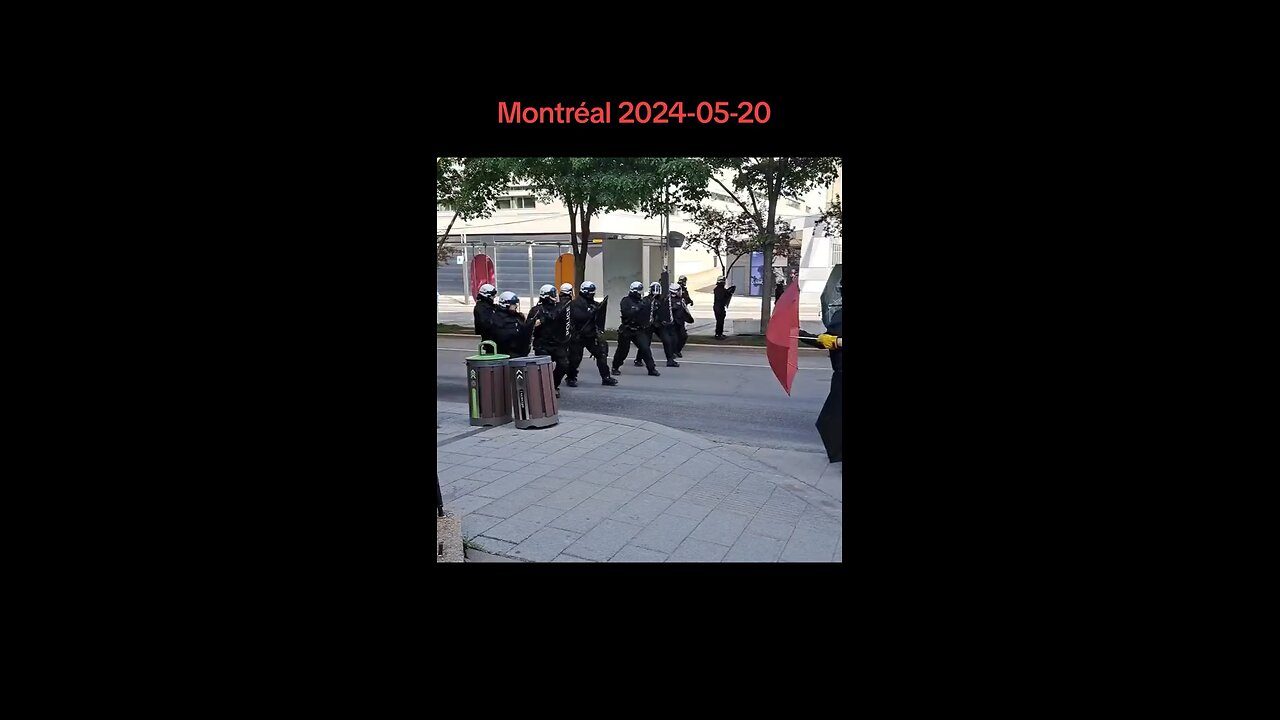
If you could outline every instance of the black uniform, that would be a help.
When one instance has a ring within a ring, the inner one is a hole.
[[[529,354],[530,346],[530,327],[520,314],[498,308],[491,317],[491,328],[499,354],[507,354],[513,358],[524,357]]]
[[[831,434],[838,436],[842,419],[843,375],[843,348],[836,347],[829,350],[829,354],[833,372],[829,394],[819,415],[819,424],[822,417],[834,418],[836,431]],[[827,334],[842,338],[842,308],[835,307],[834,312],[824,319]],[[842,462],[842,444],[826,446],[829,462]],[[820,348],[821,344],[816,339],[818,335],[799,329],[802,343]]]
[[[674,328],[676,315],[674,311],[675,303],[668,292],[662,292],[656,295],[651,294],[647,300],[651,305],[651,326],[661,341],[668,366],[675,366],[675,355],[676,337]]]
[[[618,332],[618,346],[612,361],[614,372],[618,371],[629,353],[630,345],[634,343],[637,349],[637,362],[643,362],[650,373],[656,372],[650,346],[652,335],[649,325],[649,304],[634,293],[630,293],[620,303],[622,322]]]
[[[843,377],[843,348],[837,348],[829,350],[833,372],[830,392],[824,406],[824,410],[828,410],[842,419]],[[827,324],[827,333],[842,338],[842,308],[836,308],[831,319]],[[842,462],[842,444],[828,449],[829,462]]]
[[[723,329],[726,312],[726,309],[732,298],[736,286],[731,286],[727,289],[721,285],[717,285],[714,290],[714,299],[713,310],[716,320],[715,336],[723,336]]]
[[[568,350],[570,333],[570,323],[569,300],[563,300],[559,302],[540,302],[530,315],[529,321],[531,325],[542,319],[542,324],[532,330],[533,340],[533,350],[536,355],[550,356],[556,364],[553,375],[555,387],[559,388],[563,378],[568,372],[569,368]]]
[[[617,383],[611,378],[607,361],[608,346],[600,335],[601,329],[596,327],[595,314],[599,307],[599,302],[589,301],[584,295],[569,303],[571,322],[571,333],[569,347],[570,366],[567,375],[571,381],[576,382],[584,348],[588,351],[596,361],[598,370],[603,380]]]
[[[674,321],[673,327],[674,331],[674,352],[677,357],[681,357],[682,350],[688,339],[687,322],[694,322],[693,316],[689,313],[688,309],[683,300],[677,300],[672,306]]]
[[[493,315],[497,310],[492,299],[482,296],[477,299],[473,312],[474,325],[473,330],[474,334],[481,336],[482,340],[496,341],[491,329]]]

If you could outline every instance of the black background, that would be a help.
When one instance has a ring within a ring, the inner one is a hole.
[[[1082,533],[1068,517],[1097,476],[1095,445],[1112,441],[1085,418],[1099,349],[1084,318],[1100,289],[1087,275],[1100,247],[1088,189],[1071,155],[1081,141],[1004,86],[951,82],[940,72],[904,81],[897,75],[852,75],[803,90],[721,88],[581,94],[572,88],[466,91],[466,83],[438,84],[425,92],[393,82],[320,82],[299,87],[250,86],[235,109],[210,114],[200,131],[184,136],[183,172],[153,177],[143,286],[119,282],[149,308],[132,338],[132,371],[146,382],[128,411],[142,422],[150,490],[149,561],[173,569],[177,583],[226,608],[251,599],[263,613],[287,616],[290,628],[321,622],[454,643],[458,633],[520,627],[545,637],[591,643],[591,628],[702,626],[718,637],[757,641],[784,627],[844,644],[869,628],[937,621],[937,613],[986,613],[985,598],[1035,595],[1078,567],[1071,554]],[[430,155],[837,155],[844,158],[846,398],[844,563],[799,566],[439,565],[428,571],[433,334],[422,309],[433,303],[432,249],[423,227],[434,215]],[[498,99],[541,104],[682,99],[688,112],[700,101],[768,101],[773,114],[766,124],[498,126]]]

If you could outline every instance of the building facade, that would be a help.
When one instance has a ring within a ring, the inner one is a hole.
[[[450,261],[437,268],[437,289],[442,295],[460,297],[470,302],[469,271],[474,254],[482,253],[492,258],[499,291],[511,290],[519,294],[526,309],[541,285],[555,283],[554,262],[559,255],[572,252],[568,209],[557,201],[545,202],[527,185],[513,185],[496,202],[497,209],[490,217],[471,221],[456,220],[449,234]],[[612,278],[607,278],[604,257],[611,247],[639,262],[630,261],[614,269],[646,283],[659,279],[665,257],[673,280],[680,275],[688,276],[691,289],[710,288],[724,270],[711,252],[698,248],[668,248],[662,239],[660,217],[646,218],[642,213],[612,212],[592,218],[586,277],[610,292],[614,309],[623,296],[614,292]],[[839,262],[839,240],[826,237],[816,220],[831,198],[839,194],[839,180],[829,188],[815,189],[798,202],[783,198],[778,202],[777,217],[796,228],[796,241],[788,244],[791,264],[799,273],[803,303],[821,294],[834,259]],[[741,208],[715,183],[703,205],[735,213]],[[747,255],[736,262],[728,282],[739,286],[741,294],[747,286],[752,259]],[[686,214],[672,214],[669,230],[688,236],[699,231]],[[441,233],[453,218],[452,209],[445,205],[437,205],[436,232]]]

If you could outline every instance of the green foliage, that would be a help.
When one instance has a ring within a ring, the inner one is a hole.
[[[529,183],[545,201],[555,200],[564,204],[569,211],[571,240],[577,277],[583,276],[592,218],[609,211],[642,212],[649,217],[680,210],[692,211],[707,194],[712,169],[706,162],[690,158],[558,158],[511,158],[504,161],[515,176]]]
[[[446,249],[446,243],[453,225],[460,218],[465,221],[489,216],[494,210],[494,200],[506,190],[511,178],[512,165],[507,161],[497,158],[437,157],[437,187],[436,202],[446,204],[453,209],[454,213],[445,231],[437,236],[437,265],[446,262],[449,253]]]
[[[780,197],[798,201],[810,190],[830,184],[836,179],[842,161],[838,158],[792,158],[744,157],[740,158],[703,158],[702,162],[712,171],[729,171],[733,172],[732,189],[713,175],[712,180],[729,194],[737,203],[746,217],[754,226],[756,240],[765,254],[765,268],[772,268],[773,248],[779,238],[790,234],[790,228],[777,222],[777,204]],[[762,334],[767,328],[774,285],[773,272],[765,271],[760,321]]]
[[[692,213],[692,221],[700,230],[686,237],[685,248],[697,246],[705,248],[718,258],[724,274],[728,273],[742,256],[763,249],[767,237],[760,231],[756,222],[747,212],[724,212],[708,207],[699,207]],[[779,221],[775,233],[780,236],[790,235],[791,226],[784,221]]]
[[[819,222],[826,225],[825,234],[832,237],[842,237],[842,200],[838,196],[823,213]]]

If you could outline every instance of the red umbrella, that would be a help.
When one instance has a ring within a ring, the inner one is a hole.
[[[795,340],[799,327],[799,283],[791,283],[777,302],[769,322],[766,337],[767,358],[770,366],[788,395],[798,368],[798,345]]]

